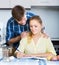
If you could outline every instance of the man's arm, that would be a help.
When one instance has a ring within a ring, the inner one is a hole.
[[[7,44],[10,44],[8,45],[18,42],[21,38],[20,34],[19,34],[16,36],[15,36],[14,25],[15,27],[13,18],[10,18],[7,23],[6,32],[6,40]],[[12,23],[12,21],[13,21],[13,22]]]
[[[7,43],[10,45],[16,42],[20,41],[21,37],[20,35],[14,38],[11,38]]]

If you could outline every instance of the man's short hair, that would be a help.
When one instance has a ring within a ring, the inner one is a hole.
[[[19,5],[18,5],[12,8],[12,15],[16,20],[20,21],[24,15],[25,11],[25,8]]]

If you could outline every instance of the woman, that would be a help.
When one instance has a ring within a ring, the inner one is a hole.
[[[24,57],[44,57],[48,59],[49,60],[50,60],[54,57],[56,57],[56,53],[54,49],[53,45],[49,37],[47,38],[43,37],[43,35],[41,31],[43,26],[42,23],[42,21],[40,17],[38,16],[32,16],[34,17],[30,18],[30,28],[31,32],[29,32],[27,36],[20,41],[20,44],[18,48],[18,52],[17,50],[16,53],[17,58]]]

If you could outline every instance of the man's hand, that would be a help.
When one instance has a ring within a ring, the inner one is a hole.
[[[28,32],[26,31],[27,32],[22,32],[21,34],[21,38],[23,38],[27,36]]]

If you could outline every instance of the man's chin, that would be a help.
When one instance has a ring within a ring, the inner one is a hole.
[[[22,24],[18,23],[20,25],[25,25],[27,23]]]
[[[25,23],[23,24],[21,25],[23,25],[27,24]]]

